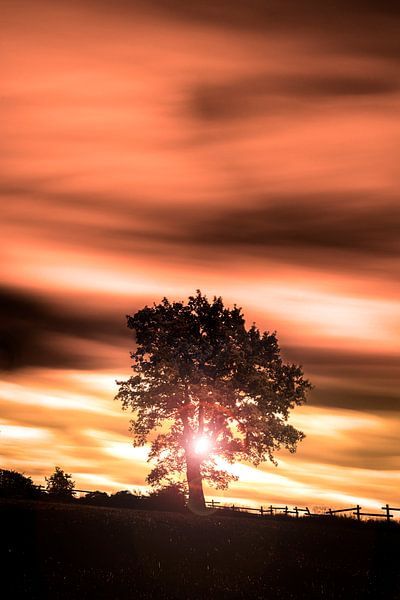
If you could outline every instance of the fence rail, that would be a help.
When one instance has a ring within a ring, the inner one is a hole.
[[[284,515],[295,515],[298,519],[302,514],[306,517],[325,517],[334,516],[339,513],[350,513],[349,517],[354,515],[359,522],[362,517],[367,517],[384,518],[389,522],[394,518],[393,511],[400,511],[400,508],[391,507],[387,504],[381,508],[384,512],[380,513],[376,512],[363,512],[360,505],[353,507],[337,509],[328,509],[322,513],[312,513],[308,507],[300,508],[296,506],[290,509],[288,505],[284,506],[275,506],[271,505],[267,507],[261,505],[259,508],[232,504],[222,504],[219,502],[212,500],[205,503],[210,508],[218,510],[222,509],[227,510],[247,512],[255,512],[262,516],[271,516],[279,514]]]
[[[99,490],[94,491],[92,490],[86,490],[78,489],[74,488],[73,491],[74,492],[89,494],[96,493],[94,492],[99,492]],[[42,485],[35,485],[34,487],[42,491],[44,491],[47,489],[46,486]]]

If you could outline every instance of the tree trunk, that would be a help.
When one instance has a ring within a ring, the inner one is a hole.
[[[206,512],[206,508],[205,499],[202,486],[202,479],[200,471],[200,466],[201,462],[197,456],[186,451],[187,477],[189,492],[189,498],[188,505],[189,509],[198,514]]]

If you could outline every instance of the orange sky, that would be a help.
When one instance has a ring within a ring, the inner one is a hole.
[[[85,489],[143,489],[148,468],[145,449],[132,449],[128,433],[128,417],[114,401],[115,379],[129,376],[132,342],[124,316],[160,298],[183,299],[199,288],[210,295],[221,295],[227,305],[240,304],[249,323],[276,331],[285,357],[300,363],[315,386],[307,405],[293,412],[293,422],[308,435],[295,455],[281,454],[278,467],[237,465],[240,480],[224,496],[243,502],[329,505],[398,503],[400,472],[399,337],[399,211],[400,71],[399,9],[356,0],[331,3],[283,1],[151,2],[29,1],[2,2],[0,186],[1,258],[2,272],[0,428],[1,466],[26,472],[38,483],[59,464]]]

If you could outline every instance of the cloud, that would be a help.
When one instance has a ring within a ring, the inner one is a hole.
[[[349,351],[299,346],[295,348],[285,347],[283,351],[287,360],[302,364],[307,377],[312,381],[315,387],[310,396],[310,401],[313,406],[353,409],[361,411],[396,411],[398,407],[398,388],[399,382],[397,354],[387,354],[379,348],[374,352]]]
[[[308,264],[329,262],[329,268],[350,268],[352,263],[343,264],[340,254],[352,255],[355,269],[359,269],[360,258],[368,266],[368,260],[395,258],[399,252],[400,209],[396,200],[386,193],[377,191],[363,194],[345,191],[332,194],[327,191],[269,196],[248,202],[244,196],[239,207],[218,203],[204,212],[202,206],[190,203],[186,205],[174,204],[145,203],[122,197],[97,197],[95,201],[86,194],[51,192],[37,182],[25,187],[15,188],[6,180],[0,186],[0,196],[13,199],[10,206],[5,201],[2,209],[5,232],[9,227],[11,239],[13,223],[18,223],[18,230],[27,237],[47,239],[57,245],[61,243],[83,252],[109,252],[123,260],[135,253],[143,255],[181,255],[183,251],[193,257],[200,256],[213,260],[219,251],[243,255],[243,253],[266,255],[289,262]],[[36,198],[37,216],[26,212],[32,198]]]
[[[298,104],[303,112],[305,100],[309,104],[306,111],[311,114],[314,110],[321,110],[321,101],[331,103],[344,98],[354,98],[354,101],[360,102],[360,96],[386,96],[397,92],[400,84],[390,71],[384,78],[378,65],[376,65],[376,72],[363,75],[358,73],[332,74],[321,72],[316,74],[289,72],[279,77],[271,73],[259,74],[253,77],[217,83],[201,83],[194,87],[188,105],[194,117],[207,121],[237,118],[253,118],[261,114],[272,117],[294,111]]]
[[[326,259],[325,254],[336,250],[351,253],[390,255],[397,256],[400,248],[398,233],[400,226],[400,210],[397,202],[380,202],[378,198],[347,198],[344,191],[343,196],[339,195],[335,197],[323,195],[312,197],[300,194],[296,197],[267,200],[255,206],[223,211],[218,215],[203,220],[201,227],[197,226],[190,231],[188,237],[193,243],[215,248],[227,246],[243,252],[250,249],[269,252],[274,248],[294,249],[293,254],[307,252],[320,254],[322,260]]]
[[[398,6],[391,0],[384,0],[380,2],[357,0],[348,1],[344,0],[322,3],[315,0],[306,0],[300,3],[295,0],[251,0],[244,2],[236,0],[205,1],[201,2],[180,0],[158,0],[150,5],[142,0],[130,3],[120,0],[117,4],[118,10],[127,18],[133,18],[139,12],[149,13],[156,19],[177,21],[185,24],[205,28],[231,29],[236,32],[248,32],[255,36],[277,34],[308,38],[310,44],[315,43],[323,50],[345,54],[350,52],[398,61],[400,54],[400,44],[397,32],[400,13]],[[102,5],[106,13],[110,12],[107,4]],[[87,5],[93,8],[98,6],[98,2]]]
[[[110,347],[127,346],[124,323],[120,315],[100,311],[97,313],[80,311],[77,307],[70,308],[66,302],[62,304],[53,303],[13,290],[2,288],[0,292],[0,303],[1,315],[0,328],[1,350],[1,368],[6,371],[30,367],[44,366],[48,368],[75,368],[79,369],[102,365],[104,358],[96,353],[96,345],[104,344]]]
[[[316,0],[306,0],[300,5],[294,0],[249,0],[245,4],[239,0],[209,0],[199,3],[194,0],[155,0],[150,7],[154,13],[154,9],[164,10],[164,18],[173,11],[173,14],[201,23],[215,24],[221,27],[225,27],[235,23],[238,27],[265,28],[274,27],[280,22],[293,29],[297,24],[326,20],[343,21],[345,15],[357,13],[361,21],[368,16],[390,15],[394,17],[400,14],[398,6],[390,0],[383,0],[378,5],[372,0],[339,0],[334,2],[328,1],[322,5]],[[149,5],[143,0],[136,0],[132,2],[125,0],[117,0],[114,4],[120,11],[127,11],[123,14],[133,14],[140,9],[145,10]],[[96,3],[107,9],[110,6],[106,3]]]

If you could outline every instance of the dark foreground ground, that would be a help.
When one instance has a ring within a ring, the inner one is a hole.
[[[301,519],[248,517],[238,518],[218,515],[203,517],[186,514],[138,511],[35,502],[0,500],[1,523],[2,569],[0,594],[3,598],[56,599],[156,599],[303,599],[382,599],[389,600],[400,599],[400,526],[383,523],[359,523],[342,519]]]

